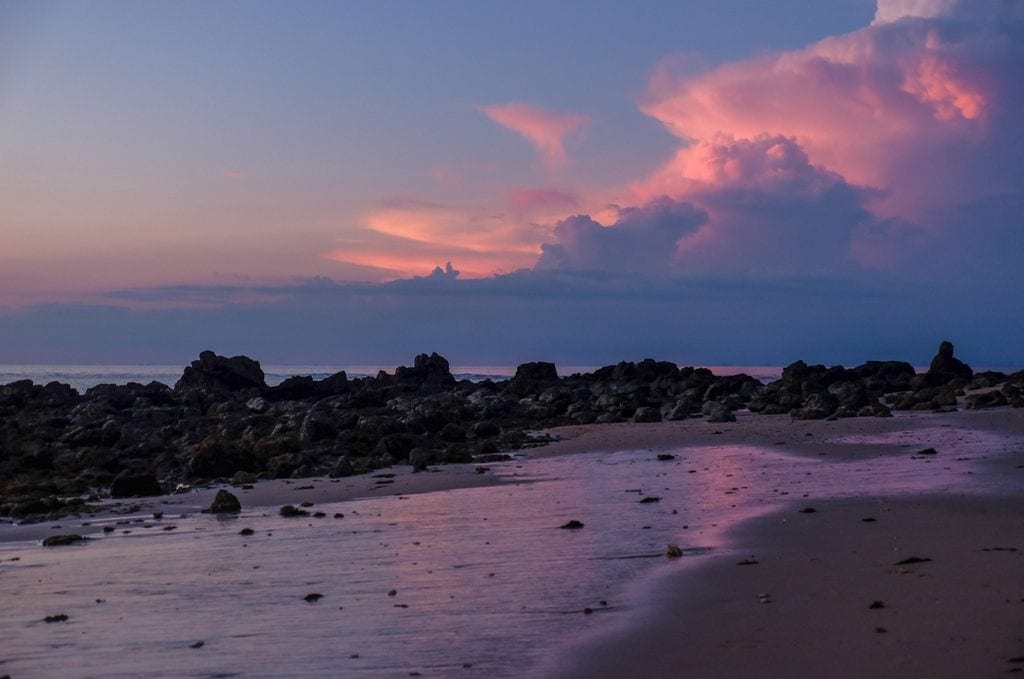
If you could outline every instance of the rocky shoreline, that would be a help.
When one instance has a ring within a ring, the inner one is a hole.
[[[927,372],[919,375],[908,362],[874,360],[853,368],[791,363],[778,380],[765,385],[749,375],[716,376],[709,371],[651,360],[624,362],[588,373],[559,377],[553,363],[526,363],[508,381],[455,381],[444,358],[436,354],[416,356],[413,366],[360,379],[349,379],[343,371],[321,380],[298,375],[270,388],[258,361],[242,356],[227,358],[206,350],[184,372],[173,388],[160,383],[94,386],[82,394],[61,382],[37,385],[26,379],[0,387],[0,515],[17,520],[40,520],[89,511],[90,503],[105,497],[123,498],[159,495],[179,487],[222,480],[244,485],[267,478],[344,477],[400,463],[423,469],[430,464],[502,459],[508,452],[549,442],[542,430],[560,425],[706,418],[710,422],[733,422],[736,411],[789,415],[796,420],[891,416],[891,411],[1024,406],[1024,373],[976,372],[953,356],[953,345],[943,341]]]

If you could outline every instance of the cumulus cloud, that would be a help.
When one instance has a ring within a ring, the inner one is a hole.
[[[792,137],[814,163],[839,174],[852,184],[884,188],[874,204],[883,216],[916,219],[959,200],[972,200],[1019,176],[1021,151],[1018,116],[1020,101],[1019,73],[1024,65],[1020,39],[1024,31],[1019,3],[980,3],[985,11],[976,10],[976,3],[914,2],[881,2],[878,22],[855,32],[823,40],[806,48],[725,65],[698,75],[657,72],[642,108],[681,140],[682,147],[668,164],[635,187],[642,198],[666,192],[683,195],[692,172],[699,168],[699,143],[723,134],[744,140],[765,134]]]
[[[542,245],[542,254],[535,266],[539,269],[549,269],[619,273],[665,274],[675,269],[678,243],[705,222],[707,215],[689,204],[666,199],[654,200],[644,206],[622,209],[617,222],[606,227],[586,215],[575,215],[558,222],[552,231],[557,242]]]
[[[914,230],[902,220],[878,218],[866,207],[879,191],[850,184],[841,175],[813,164],[792,137],[761,135],[752,140],[721,136],[689,146],[682,165],[682,185],[677,175],[663,185],[666,190],[676,189],[686,200],[659,197],[637,207],[620,209],[617,220],[606,227],[588,215],[576,215],[556,223],[552,231],[554,241],[543,244],[538,269],[593,270],[671,275],[717,272],[757,272],[758,276],[825,273],[860,267],[885,267],[899,263],[890,243],[897,232]]]
[[[565,137],[583,127],[590,121],[588,116],[576,113],[556,113],[522,102],[512,102],[504,104],[480,106],[480,110],[496,123],[526,138],[536,149],[549,169],[558,169],[566,164]]]

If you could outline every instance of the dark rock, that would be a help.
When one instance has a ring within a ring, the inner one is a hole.
[[[664,453],[658,454],[656,459],[659,461],[670,461],[675,459],[675,456],[673,454]]]
[[[423,389],[451,387],[456,383],[450,372],[449,362],[435,352],[429,355],[421,354],[415,357],[413,367],[398,367],[395,372],[395,380],[399,387],[412,387],[418,389]]]
[[[749,559],[744,559],[738,562],[737,561],[737,565],[742,566],[758,565],[759,561],[753,558],[747,558]]]
[[[925,456],[933,456],[938,454],[936,449],[930,447],[925,449],[920,450],[915,453],[916,455]]]
[[[174,390],[178,392],[197,391],[241,391],[252,389],[263,391],[267,389],[265,377],[259,362],[245,356],[223,357],[209,350],[201,352],[198,360],[192,362],[190,366],[185,368],[182,376],[175,385]]]
[[[874,610],[881,609],[885,608],[885,604],[883,601],[877,600],[871,603],[868,608]]]
[[[280,516],[289,518],[309,516],[310,513],[306,510],[300,509],[292,505],[285,505],[280,508],[279,513]]]
[[[210,506],[206,511],[215,514],[238,513],[241,511],[241,504],[237,497],[228,491],[220,488],[217,492]]]
[[[187,464],[189,475],[198,478],[230,477],[237,471],[245,471],[244,467],[249,466],[236,446],[218,437],[208,436],[202,440],[190,457]]]
[[[637,423],[652,423],[662,421],[662,418],[660,408],[646,406],[637,409],[633,416],[633,421]]]
[[[979,409],[1009,405],[1005,395],[1000,391],[994,390],[985,393],[968,395],[965,399],[965,407],[968,409]]]
[[[62,534],[50,536],[42,540],[42,546],[46,547],[59,546],[65,546],[83,542],[88,539],[78,534]]]
[[[554,363],[542,362],[530,362],[518,366],[514,377],[509,382],[507,387],[510,392],[522,396],[532,393],[537,393],[551,384],[558,381],[557,369]]]
[[[330,470],[328,474],[329,478],[342,478],[351,476],[358,473],[348,456],[340,457]]]
[[[661,501],[661,497],[655,496],[649,496],[641,499],[638,503],[645,504],[656,503]]]
[[[584,527],[584,523],[574,519],[560,526],[561,529],[580,529]]]
[[[64,622],[68,620],[69,616],[63,613],[58,614],[45,616],[44,621],[46,623],[51,623]]]
[[[724,404],[716,401],[709,401],[704,404],[702,411],[707,417],[707,421],[711,423],[717,423],[736,422],[735,414]]]
[[[933,559],[926,557],[922,557],[912,556],[895,563],[895,565],[909,565],[929,562]]]
[[[112,480],[110,493],[113,498],[145,497],[162,495],[163,491],[157,478],[151,472],[133,472],[125,469]]]
[[[191,649],[197,649],[201,648],[205,645],[205,641],[199,640],[189,645],[190,650]]]
[[[813,507],[806,507],[802,509],[801,508],[800,513],[810,514],[811,513],[816,513],[817,510]]]
[[[933,358],[925,377],[927,384],[934,386],[944,385],[954,380],[959,379],[966,382],[971,380],[974,372],[969,366],[954,357],[954,345],[948,341],[943,341],[940,345],[937,355]]]
[[[239,535],[246,536],[251,536],[254,534],[254,530],[250,528],[243,528],[243,529],[239,531]]]

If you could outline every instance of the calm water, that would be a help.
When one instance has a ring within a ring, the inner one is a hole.
[[[43,548],[34,542],[0,542],[0,672],[14,676],[198,677],[229,676],[478,677],[510,677],[534,674],[565,642],[609,625],[643,608],[629,593],[636,581],[684,573],[707,553],[730,549],[723,535],[738,522],[793,503],[838,496],[993,490],[982,468],[970,452],[997,452],[1007,442],[964,430],[959,458],[934,463],[904,454],[854,464],[793,457],[766,448],[733,446],[678,449],[675,461],[657,461],[651,450],[543,458],[491,466],[507,483],[500,486],[325,504],[316,509],[346,514],[343,519],[280,519],[273,508],[247,508],[240,518],[226,520],[195,514],[182,519],[170,505],[163,520],[148,519],[77,547]],[[687,556],[672,561],[663,556],[667,543],[680,544]],[[559,530],[570,518],[585,522],[582,530]],[[47,624],[43,617],[66,612],[68,622]],[[905,443],[917,446],[929,437],[924,429]],[[324,595],[314,604],[303,599],[311,591]],[[242,526],[255,529],[253,537],[237,535]],[[1024,493],[1018,485],[994,490]],[[640,503],[647,496],[660,496],[661,502]]]
[[[128,382],[147,383],[157,381],[172,386],[181,376],[185,366],[169,365],[0,365],[0,385],[27,378],[40,385],[55,381],[69,384],[80,392],[101,383],[124,384]],[[273,386],[294,375],[309,375],[317,379],[322,379],[344,369],[350,378],[374,376],[381,370],[390,373],[395,372],[395,365],[358,365],[338,366],[312,365],[263,365],[267,383]],[[458,379],[481,381],[485,379],[502,380],[512,377],[516,370],[516,366],[452,366],[452,373]],[[730,375],[744,372],[764,382],[778,379],[783,368],[776,366],[709,366],[716,375]],[[558,373],[563,376],[594,371],[598,366],[558,366]]]

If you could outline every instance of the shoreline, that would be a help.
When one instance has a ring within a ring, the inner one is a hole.
[[[652,527],[659,536],[635,552],[656,558],[608,590],[597,579],[578,592],[560,614],[577,614],[608,599],[608,611],[588,619],[583,633],[560,646],[537,645],[538,655],[519,669],[528,676],[814,676],[969,676],[1013,669],[1008,660],[1024,653],[1015,649],[1024,621],[1024,429],[1024,409],[1003,409],[938,413],[901,413],[892,418],[813,421],[740,413],[736,422],[710,423],[698,420],[645,424],[627,423],[553,429],[562,439],[509,462],[486,465],[448,465],[417,474],[407,465],[356,477],[259,481],[250,491],[228,486],[243,501],[242,521],[279,525],[278,506],[312,501],[315,505],[367,498],[411,499],[394,505],[397,515],[372,518],[361,511],[339,523],[312,516],[277,530],[284,539],[306,535],[340,541],[363,521],[375,521],[392,537],[367,540],[366,549],[386,548],[404,523],[388,523],[415,504],[448,507],[454,518],[487,528],[487,514],[468,513],[443,491],[473,487],[498,502],[522,484],[574,478],[595,464],[621,470],[610,485],[579,486],[573,493],[553,496],[540,485],[533,490],[552,504],[532,519],[543,532],[575,517],[588,524],[578,535],[555,530],[558,550],[595,538],[609,545],[596,556],[619,555],[616,546],[642,534],[636,530]],[[118,532],[152,535],[208,503],[218,486],[192,493],[127,501],[133,525],[117,525]],[[52,523],[0,528],[0,541],[24,541],[55,533]],[[4,548],[39,550],[33,559],[60,560],[65,554],[93,558],[98,554],[4,543]],[[67,534],[82,520],[95,530],[127,520],[126,515],[56,521]],[[637,509],[630,489],[664,495],[664,501]],[[153,547],[164,550],[193,529],[184,524]],[[678,542],[687,556],[665,560],[665,542]],[[929,557],[931,562],[899,568],[896,561],[912,556]],[[960,665],[943,658],[934,648],[959,650]],[[419,553],[421,534],[409,532],[402,542]],[[603,519],[587,510],[602,503],[615,507]],[[509,557],[507,577],[520,577],[516,559]],[[130,549],[131,540],[110,542],[110,549]],[[643,482],[615,483],[632,473]],[[749,557],[759,564],[739,568],[736,563]],[[874,482],[884,483],[885,493],[870,492]],[[655,452],[675,455],[670,461],[658,461]],[[502,566],[480,565],[486,576]],[[874,601],[885,601],[884,609],[867,608]],[[221,529],[216,522],[195,535]],[[935,455],[919,455],[925,447],[935,447]],[[537,477],[536,468],[559,471]],[[162,520],[151,518],[153,510],[166,512]],[[455,536],[460,551],[470,545]],[[493,603],[493,592],[478,605]],[[495,494],[482,487],[499,484]]]
[[[833,422],[801,422],[775,428],[787,453],[836,461],[855,461],[911,452],[927,442],[942,451],[933,463],[976,462],[978,480],[968,490],[938,494],[882,496],[869,493],[847,498],[791,498],[782,508],[743,522],[729,530],[724,547],[674,572],[664,572],[637,586],[633,611],[619,624],[565,645],[534,677],[595,678],[627,676],[761,677],[766,676],[895,677],[939,677],[992,676],[1024,668],[1024,493],[1024,416],[1017,410],[909,415],[847,428],[838,442],[820,434]],[[712,436],[724,445],[747,444],[752,433],[741,426],[730,432],[717,428],[723,433],[702,432],[690,440],[706,443]],[[638,447],[675,448],[670,434],[651,431],[634,439]],[[904,435],[898,444],[866,440],[884,435]],[[583,433],[563,448],[588,445]],[[604,432],[613,446],[622,443],[617,432]],[[929,560],[899,566],[898,562],[914,557]],[[965,441],[965,431],[979,434],[977,441]]]
[[[709,556],[684,573],[673,573],[649,584],[651,600],[625,623],[561,652],[559,660],[537,676],[609,678],[624,676],[730,678],[774,676],[885,677],[945,677],[990,676],[1020,670],[1024,649],[1024,498],[943,495],[917,498],[868,497],[816,503],[817,512],[806,516],[791,508],[746,522],[730,534],[732,547]],[[928,561],[900,565],[901,561],[917,558]]]

